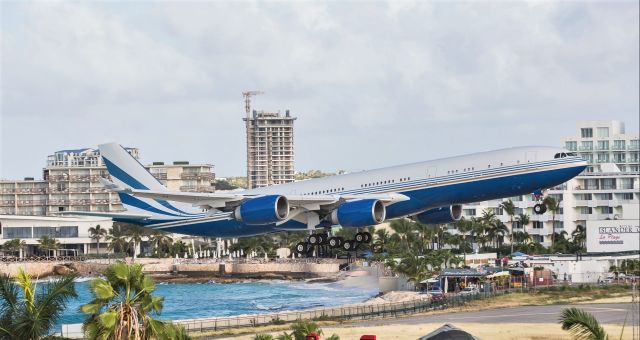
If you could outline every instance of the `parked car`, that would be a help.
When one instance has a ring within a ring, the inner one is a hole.
[[[430,294],[431,298],[431,301],[440,301],[445,299],[445,295],[443,291],[441,289],[437,288],[438,289],[432,289],[425,292],[428,294]]]
[[[458,293],[461,295],[474,295],[479,293],[479,291],[477,288],[473,287],[465,287]]]

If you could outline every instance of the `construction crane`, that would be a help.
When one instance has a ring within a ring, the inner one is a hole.
[[[257,95],[264,94],[264,92],[262,91],[258,91],[255,90],[251,91],[246,91],[242,93],[245,99],[245,104],[246,116],[248,120],[250,118],[251,110],[251,97]]]
[[[254,91],[246,91],[242,93],[245,99],[245,103],[246,117],[245,121],[246,133],[246,142],[247,150],[246,154],[247,158],[247,188],[250,189],[254,187],[254,184],[252,178],[251,170],[253,167],[253,157],[252,153],[256,151],[251,147],[255,145],[255,141],[252,142],[250,137],[251,135],[251,97],[257,95],[264,94],[263,91]]]

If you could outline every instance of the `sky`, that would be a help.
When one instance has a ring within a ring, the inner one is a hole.
[[[142,162],[187,160],[193,163],[213,163],[218,177],[245,175],[244,90],[260,90],[266,93],[253,99],[253,109],[271,111],[290,109],[297,118],[295,129],[296,170],[355,171],[513,146],[536,145],[562,146],[563,137],[575,134],[578,120],[620,120],[626,122],[627,132],[637,133],[639,122],[639,6],[637,1],[560,2],[366,1],[244,1],[140,2],[1,1],[0,178],[17,179],[27,176],[41,177],[47,156],[58,150],[96,146],[107,141],[140,148]]]

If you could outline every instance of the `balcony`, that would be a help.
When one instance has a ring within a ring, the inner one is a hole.
[[[577,149],[580,151],[591,151],[593,150],[593,146],[581,146]]]
[[[638,150],[640,150],[640,145],[629,145],[627,148],[627,150],[633,151]]]
[[[614,144],[611,148],[611,150],[618,151],[622,150],[626,150],[626,149],[625,145],[616,145]]]
[[[609,146],[607,145],[597,145],[596,148],[597,151],[607,151],[609,150]]]
[[[543,228],[527,228],[527,232],[532,235],[549,235],[551,232],[549,228],[545,227]]]
[[[203,180],[213,180],[215,176],[211,173],[207,172],[202,172],[200,173],[183,173],[180,175],[181,179],[186,180],[196,180],[194,179]]]

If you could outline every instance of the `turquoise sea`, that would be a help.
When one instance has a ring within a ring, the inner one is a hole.
[[[313,283],[282,281],[259,281],[257,282],[227,283],[204,283],[200,284],[188,283],[165,284],[161,283],[157,285],[155,295],[164,296],[164,308],[159,318],[168,320],[264,313],[291,310],[299,310],[361,302],[378,294],[377,289],[359,287],[346,285],[342,282],[324,283]],[[75,283],[79,297],[68,303],[67,307],[58,323],[58,331],[60,324],[81,323],[86,316],[78,309],[81,305],[90,301],[89,281]]]

